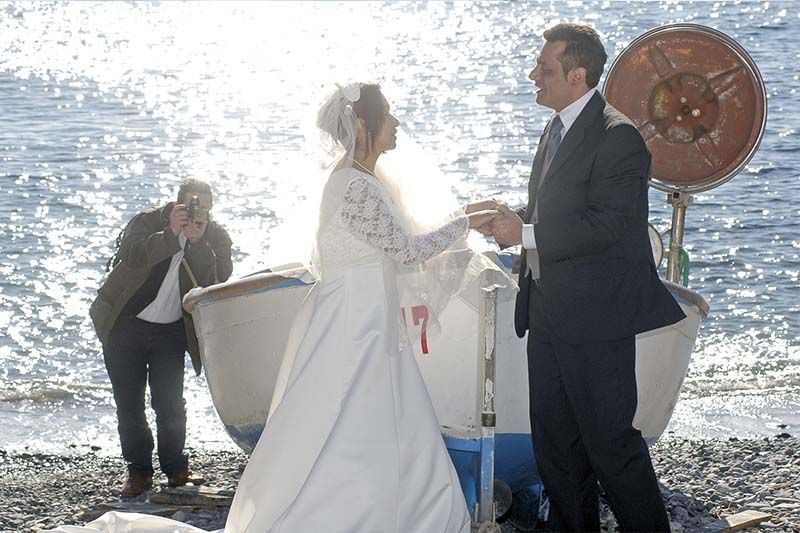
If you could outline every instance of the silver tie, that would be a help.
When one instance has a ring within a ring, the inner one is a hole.
[[[557,114],[551,123],[546,146],[545,159],[540,173],[538,186],[541,187],[547,172],[552,162],[561,142],[561,132],[563,129],[563,123]],[[540,278],[540,271],[539,258],[537,250],[534,249],[530,250],[526,250],[526,256],[527,262],[532,279],[537,280]],[[530,224],[536,224],[538,221],[538,196],[530,220]]]
[[[563,129],[563,124],[559,116],[556,115],[551,124],[546,147],[545,159],[539,179],[539,186],[540,188],[546,176],[550,166],[556,154],[562,139],[561,133]]]

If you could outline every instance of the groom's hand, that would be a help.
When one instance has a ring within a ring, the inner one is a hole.
[[[492,234],[497,242],[501,244],[510,246],[522,243],[522,231],[523,221],[519,216],[506,205],[501,204],[499,207],[500,215],[493,219],[491,224]]]
[[[491,210],[495,210],[499,209],[500,203],[492,199],[487,199],[489,200],[485,200],[469,204],[465,208],[465,213],[470,214],[479,211]]]
[[[468,204],[465,208],[465,213],[470,214],[478,211],[493,210],[499,210],[500,203],[493,199],[488,199]],[[482,225],[472,229],[475,229],[486,237],[493,236],[492,226],[492,222],[488,221]]]
[[[475,229],[484,236],[487,237],[492,237],[493,235],[493,231],[492,227],[493,223],[490,221]]]

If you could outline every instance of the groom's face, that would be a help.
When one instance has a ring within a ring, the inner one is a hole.
[[[545,42],[539,54],[535,68],[531,71],[528,77],[533,81],[538,89],[536,99],[537,103],[552,109],[558,112],[569,104],[572,90],[558,58],[565,51],[566,43],[562,41]]]

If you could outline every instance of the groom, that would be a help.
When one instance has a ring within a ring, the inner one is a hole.
[[[548,524],[550,531],[599,531],[598,480],[623,531],[669,531],[669,523],[646,444],[632,423],[637,403],[635,372],[635,335],[680,321],[685,315],[657,276],[648,237],[648,171],[651,157],[637,129],[596,90],[607,56],[595,29],[579,24],[560,24],[544,32],[545,41],[530,77],[537,87],[537,103],[555,111],[540,140],[530,176],[528,207],[515,213],[505,206],[489,228],[499,243],[524,245],[515,315],[515,330],[521,338],[529,331],[527,343],[532,436],[537,463],[551,502]]]

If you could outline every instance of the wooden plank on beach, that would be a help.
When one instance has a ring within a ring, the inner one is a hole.
[[[197,507],[181,505],[157,505],[145,502],[111,502],[99,504],[96,508],[85,511],[74,518],[83,521],[91,521],[110,511],[128,512],[146,514],[165,517],[169,517],[181,510],[188,512],[195,511]]]
[[[726,533],[738,531],[771,519],[771,515],[763,512],[752,510],[747,510],[721,519],[707,525],[701,531],[704,533]]]
[[[179,505],[191,505],[205,507],[230,507],[233,499],[233,491],[211,488],[213,487],[202,487],[183,486],[179,487],[166,487],[159,491],[151,493],[148,498],[150,502],[156,504]]]

